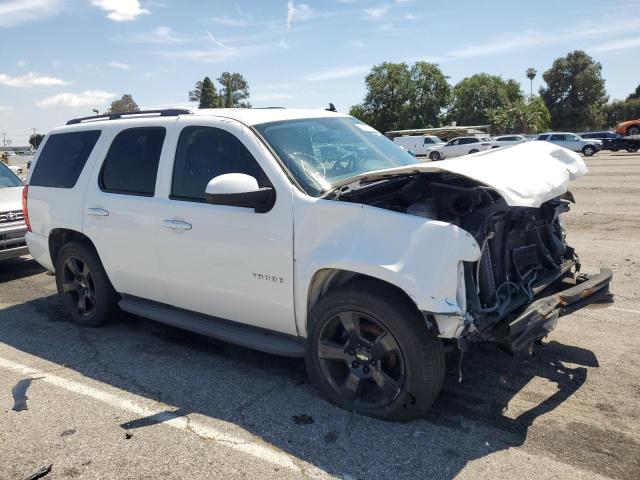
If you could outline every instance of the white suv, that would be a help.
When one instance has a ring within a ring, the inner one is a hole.
[[[437,145],[430,147],[427,153],[430,160],[435,161],[471,154],[490,149],[494,147],[494,143],[489,137],[471,136],[465,137],[458,137],[451,140],[444,144]]]
[[[558,215],[568,210],[567,183],[587,171],[578,155],[542,141],[478,154],[483,157],[417,164],[416,159],[369,126],[347,115],[318,110],[254,109],[167,110],[73,120],[49,133],[37,153],[26,189],[27,242],[35,259],[55,274],[60,298],[74,322],[94,327],[111,319],[118,309],[231,342],[277,354],[304,357],[311,381],[323,396],[340,407],[387,420],[406,420],[422,416],[438,395],[444,376],[443,343],[465,347],[471,342],[500,342],[520,354],[553,329],[558,317],[604,295],[612,275],[608,269],[590,278],[577,276],[578,260],[566,242]]]

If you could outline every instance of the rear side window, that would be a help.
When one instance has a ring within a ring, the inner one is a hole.
[[[256,179],[260,187],[270,186],[270,182],[257,162],[241,141],[232,134],[219,128],[199,126],[184,127],[180,134],[174,164],[171,198],[185,200],[204,201],[206,186],[210,180],[220,175],[231,173],[241,173],[249,175]]]
[[[86,130],[84,131],[54,134],[49,136],[37,161],[29,183],[34,186],[61,188],[73,188],[77,181],[101,133],[101,130]]]
[[[116,136],[111,145],[103,164],[99,180],[101,189],[106,192],[145,196],[154,196],[155,186],[159,161],[166,132],[165,127],[141,127],[128,129],[121,132]]]

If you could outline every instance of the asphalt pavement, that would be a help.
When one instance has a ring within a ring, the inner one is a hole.
[[[28,257],[0,263],[0,479],[22,479],[43,467],[52,466],[47,478],[235,478],[342,478],[346,479],[487,478],[515,479],[585,478],[639,479],[640,470],[640,154],[598,153],[587,161],[591,174],[570,186],[577,202],[567,217],[568,241],[578,249],[585,272],[596,272],[601,265],[614,268],[614,303],[581,310],[560,320],[559,326],[525,363],[515,383],[506,382],[512,358],[492,346],[478,346],[463,356],[459,383],[459,355],[449,355],[443,392],[426,418],[405,424],[377,421],[337,409],[318,397],[306,379],[303,361],[277,357],[219,342],[127,315],[100,329],[82,328],[68,321],[56,296],[54,279]]]

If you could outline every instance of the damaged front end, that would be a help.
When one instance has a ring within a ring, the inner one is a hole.
[[[515,352],[525,350],[535,341],[545,336],[554,328],[558,318],[600,298],[607,293],[612,274],[610,270],[604,268],[600,274],[590,278],[580,274],[580,263],[574,249],[567,244],[560,216],[569,210],[572,197],[568,192],[544,201],[538,206],[509,205],[498,189],[457,173],[425,171],[360,182],[356,188],[344,189],[335,196],[337,200],[355,202],[453,224],[469,232],[480,246],[481,253],[478,261],[464,263],[467,326],[463,334],[467,341],[488,341],[504,344]],[[437,250],[439,245],[429,245],[424,248]]]

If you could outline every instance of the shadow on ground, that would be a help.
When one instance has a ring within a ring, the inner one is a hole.
[[[425,419],[405,424],[392,424],[362,417],[337,409],[319,398],[307,382],[302,361],[268,355],[212,340],[127,315],[100,329],[82,328],[68,322],[56,296],[51,295],[0,310],[0,341],[16,349],[69,368],[106,384],[171,405],[177,414],[209,417],[234,423],[281,449],[330,473],[358,478],[453,478],[470,461],[525,443],[534,420],[559,406],[586,382],[588,367],[598,367],[596,356],[588,350],[551,342],[538,349],[536,356],[526,361],[514,386],[504,383],[511,363],[508,355],[491,346],[479,346],[464,355],[462,383],[458,383],[458,356],[453,354],[447,361],[448,372],[442,394]],[[583,434],[602,446],[620,450],[619,440],[591,432],[573,431],[544,424],[536,427],[542,435],[554,435],[554,451],[547,454],[564,462],[622,479],[627,474],[615,459],[602,458],[587,451],[584,455],[568,451],[565,460],[562,449],[581,448],[575,437]],[[124,429],[145,429],[163,419],[151,417],[117,420]],[[521,388],[535,377],[541,377],[549,394]],[[293,417],[305,414],[313,420],[296,423]]]

